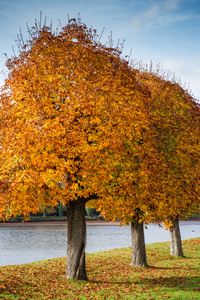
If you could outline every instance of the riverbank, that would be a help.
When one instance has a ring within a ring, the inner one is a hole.
[[[199,264],[200,248],[200,238],[196,238],[183,241],[184,258],[174,257],[170,256],[169,251],[170,247],[169,242],[158,243],[146,245],[149,268],[138,268],[130,266],[131,260],[131,248],[124,248],[88,254],[86,256],[86,267],[89,281],[80,281],[66,280],[65,273],[66,257],[59,258],[21,265],[0,267],[0,299],[35,299],[39,300],[50,299],[78,299],[82,300],[91,299],[104,299],[108,300],[127,299],[152,299],[157,300],[166,299],[199,299],[199,276],[200,268]]]
[[[0,223],[0,226],[42,226],[63,225],[67,225],[67,221],[47,221],[43,222],[31,222],[17,223],[19,222],[11,223],[7,223],[9,222],[4,223]],[[102,220],[86,220],[86,224],[89,225],[99,225],[103,226],[114,225],[119,226],[120,224],[120,222],[114,222]]]
[[[47,221],[43,222],[26,222],[22,223],[17,222],[13,223],[5,222],[7,223],[0,223],[0,226],[14,226],[12,227],[19,226],[49,226],[56,225],[54,226],[63,225],[67,225],[67,221]],[[120,226],[120,221],[113,222],[109,221],[101,220],[86,220],[86,225],[93,226],[109,226],[107,225],[116,226]],[[198,218],[194,218],[196,219],[179,220],[180,224],[199,224],[200,226],[200,219]]]

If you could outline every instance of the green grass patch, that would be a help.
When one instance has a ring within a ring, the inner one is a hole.
[[[131,248],[125,248],[87,254],[86,259],[87,270],[89,281],[80,281],[66,280],[65,275],[65,270],[66,258],[59,258],[21,265],[9,266],[0,267],[0,299],[67,299],[93,300],[100,299],[110,300],[125,299],[143,299],[147,300],[166,299],[200,299],[200,238],[196,238],[184,241],[183,242],[184,259],[170,256],[169,251],[169,242],[151,244],[147,245],[148,268],[138,268],[130,266],[131,260]]]

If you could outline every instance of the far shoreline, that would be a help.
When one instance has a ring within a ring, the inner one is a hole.
[[[43,226],[60,225],[67,225],[68,221],[45,221],[39,222],[41,221],[35,222],[27,221],[29,222],[11,222],[13,223],[6,222],[2,222],[1,221],[0,226]],[[111,225],[120,225],[120,221],[112,222],[113,221],[97,220],[86,220],[86,225],[99,225],[104,226]]]
[[[23,227],[28,226],[50,226],[54,225],[56,226],[63,225],[67,225],[68,222],[66,221],[47,221],[39,222],[41,221],[36,222],[32,222],[28,221],[29,222],[15,222],[11,223],[7,222],[2,222],[0,223],[0,227],[3,226],[10,226],[8,227],[21,226]],[[86,220],[86,225],[89,226],[120,226],[120,221],[112,222],[113,221],[97,220]],[[189,224],[196,224],[200,225],[200,220],[199,218],[195,218],[193,219],[179,220],[179,223],[182,224],[186,225]],[[152,222],[151,224],[153,224]]]

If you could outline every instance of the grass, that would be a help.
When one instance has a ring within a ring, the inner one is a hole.
[[[126,299],[143,299],[147,300],[160,299],[200,299],[200,238],[196,238],[183,241],[184,258],[169,256],[169,242],[151,244],[147,245],[148,268],[138,268],[130,266],[131,260],[131,248],[126,248],[118,249],[88,254],[86,260],[89,282],[65,280],[65,258],[59,258],[21,265],[9,266],[0,267],[0,299],[70,299],[92,300],[101,299],[109,300]]]

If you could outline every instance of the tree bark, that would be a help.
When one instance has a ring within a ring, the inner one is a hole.
[[[59,208],[59,217],[63,217],[63,205],[61,200],[60,199]]]
[[[67,205],[68,227],[67,238],[68,236],[67,245],[67,256],[66,275],[67,279],[87,280],[86,270],[85,263],[85,257],[86,235],[85,209],[85,203],[86,203],[85,199],[81,198],[76,201],[70,201]]]
[[[179,221],[177,218],[176,220],[172,220],[173,226],[172,225],[169,229],[170,235],[170,254],[174,256],[179,256],[183,257],[182,243],[181,238],[180,230],[179,225]]]
[[[132,249],[132,261],[131,265],[134,266],[146,267],[148,266],[147,261],[146,251],[144,233],[143,222],[141,223],[135,222],[131,222],[131,231]]]

